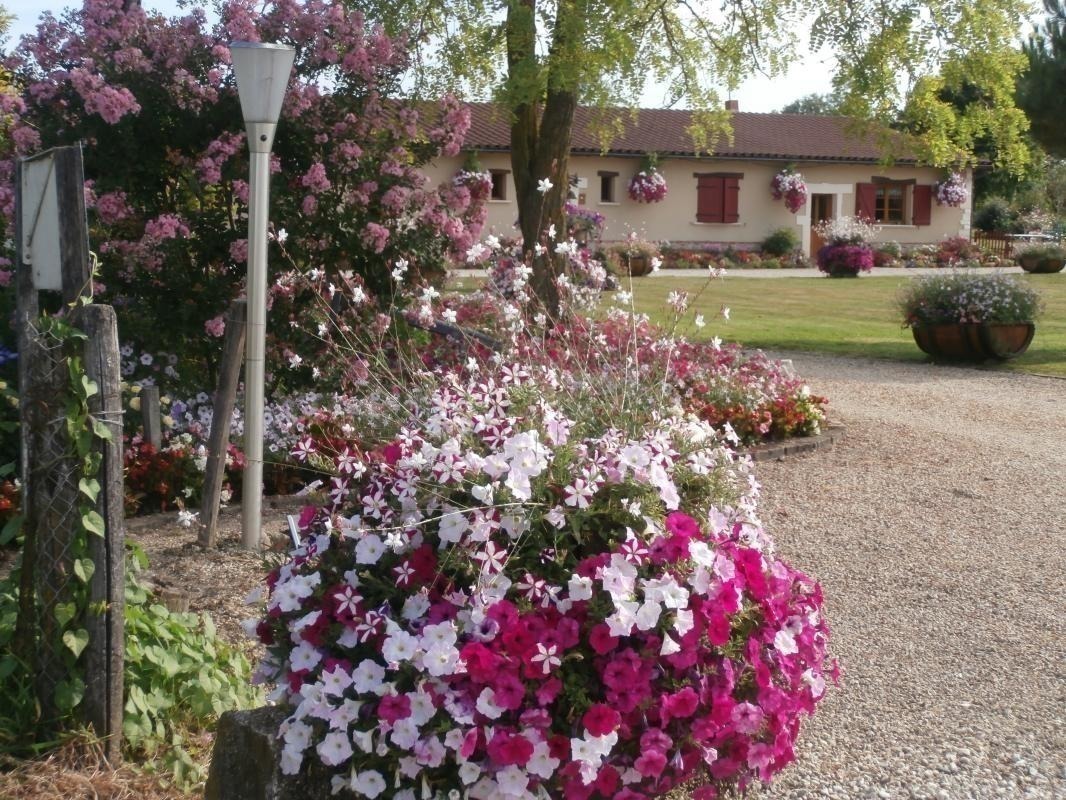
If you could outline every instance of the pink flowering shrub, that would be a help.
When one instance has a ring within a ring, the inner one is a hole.
[[[283,771],[292,775],[313,761],[331,772],[334,791],[400,800],[454,794],[473,798],[653,798],[700,777],[694,797],[707,800],[724,788],[768,780],[793,760],[802,718],[812,714],[836,668],[827,655],[828,634],[819,585],[779,559],[756,517],[757,488],[747,460],[738,460],[707,423],[675,413],[659,413],[644,401],[615,402],[625,395],[559,370],[504,360],[497,366],[442,373],[428,397],[385,444],[337,456],[329,506],[301,514],[302,545],[267,580],[265,616],[248,626],[268,649],[257,675],[278,685],[273,695],[292,709],[281,729]],[[630,383],[631,399],[653,387]]]
[[[179,380],[188,389],[212,384],[220,351],[215,320],[242,290],[247,254],[248,161],[243,125],[227,47],[232,40],[275,41],[296,45],[298,54],[274,145],[271,218],[278,233],[270,246],[273,270],[324,271],[329,281],[345,271],[360,276],[370,296],[388,305],[394,297],[393,263],[407,263],[406,279],[417,284],[438,280],[454,255],[463,254],[476,239],[484,219],[483,193],[475,185],[430,186],[419,168],[437,157],[457,154],[469,124],[468,113],[452,98],[413,107],[393,99],[410,54],[404,39],[390,37],[336,0],[254,3],[249,0],[225,0],[219,8],[220,21],[212,27],[199,7],[172,19],[119,0],[88,0],[59,19],[45,13],[35,34],[23,38],[2,64],[22,93],[0,95],[0,119],[8,136],[0,136],[0,223],[10,236],[15,158],[53,146],[85,141],[86,191],[93,247],[100,254],[104,298],[117,307],[124,336],[146,351],[166,349],[179,353]],[[299,352],[285,320],[270,316],[277,351]]]

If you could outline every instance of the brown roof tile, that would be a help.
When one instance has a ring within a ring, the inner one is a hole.
[[[735,158],[853,162],[879,162],[886,155],[874,137],[848,131],[849,120],[844,117],[796,114],[735,112],[731,116],[733,128],[733,145],[721,140],[714,149],[713,157]],[[625,127],[625,132],[610,143],[607,152],[614,155],[633,156],[653,152],[666,156],[695,156],[694,146],[686,130],[692,118],[688,110],[656,109],[640,109],[635,122],[628,111],[617,112]],[[509,150],[509,123],[504,108],[489,103],[471,103],[471,127],[464,142],[468,149]],[[591,131],[595,110],[581,106],[576,112],[572,144],[572,153],[600,154],[602,149],[598,138]],[[895,153],[896,163],[914,163],[916,159],[912,151]]]

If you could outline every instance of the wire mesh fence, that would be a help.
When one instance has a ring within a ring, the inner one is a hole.
[[[19,613],[34,613],[37,632],[33,660],[43,721],[53,719],[61,706],[71,704],[78,692],[71,680],[71,651],[63,641],[63,630],[76,614],[73,544],[82,527],[78,484],[82,471],[67,421],[67,408],[71,368],[65,343],[48,333],[35,328],[30,335],[32,360],[29,366],[29,377],[20,399],[26,408],[26,443],[28,447],[24,478],[27,495],[25,533],[28,545],[24,552],[23,568],[32,574],[36,604],[24,603]]]

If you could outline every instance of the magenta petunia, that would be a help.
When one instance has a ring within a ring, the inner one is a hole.
[[[615,709],[603,704],[593,704],[585,713],[582,718],[582,723],[591,735],[598,736],[603,736],[611,733],[617,729],[621,721],[621,716]]]

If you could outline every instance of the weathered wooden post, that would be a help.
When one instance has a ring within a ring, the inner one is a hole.
[[[110,440],[95,439],[94,445],[102,456],[98,481],[101,486],[95,508],[105,522],[105,536],[90,536],[89,552],[95,568],[90,584],[90,596],[86,620],[89,642],[85,652],[85,716],[103,741],[105,757],[113,764],[120,760],[124,698],[124,600],[125,538],[120,361],[116,316],[111,306],[89,305],[78,310],[76,323],[87,335],[84,360],[86,373],[100,389],[89,401],[90,413],[106,425],[111,434]]]
[[[141,410],[143,430],[143,439],[158,451],[161,445],[161,429],[160,392],[158,386],[144,386],[140,393]]]
[[[34,671],[43,727],[54,728],[76,695],[62,636],[74,595],[71,544],[76,536],[86,536],[94,568],[89,583],[86,615],[80,620],[90,637],[78,661],[85,670],[86,691],[79,710],[105,740],[105,757],[117,760],[121,746],[124,606],[124,530],[117,332],[110,307],[82,306],[70,316],[89,336],[83,355],[87,376],[98,384],[99,392],[89,400],[91,414],[111,430],[110,442],[100,441],[103,469],[96,477],[101,486],[94,509],[105,521],[105,536],[92,536],[82,529],[82,462],[76,456],[65,425],[65,405],[70,392],[69,354],[61,341],[42,335],[38,326],[42,304],[54,311],[62,308],[54,297],[42,299],[38,292],[58,292],[64,305],[70,306],[92,297],[82,158],[80,147],[63,147],[18,162],[16,178],[16,259],[18,308],[21,475],[23,484],[24,546],[14,649]]]
[[[225,461],[229,440],[231,422],[239,380],[245,339],[246,301],[237,299],[231,304],[226,323],[223,356],[217,390],[214,397],[212,422],[203,490],[203,500],[198,541],[199,545],[207,550],[217,545],[217,531],[222,487],[225,471]]]

